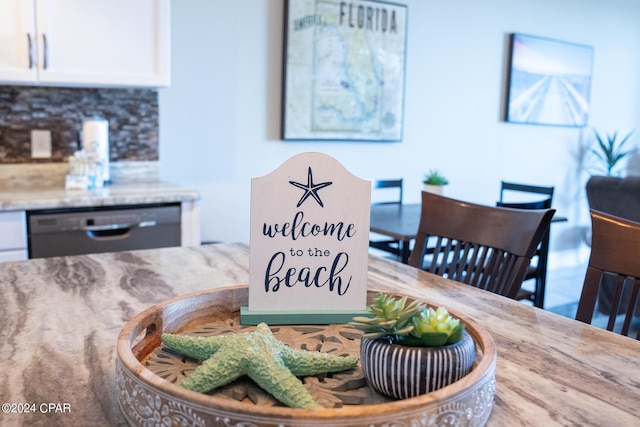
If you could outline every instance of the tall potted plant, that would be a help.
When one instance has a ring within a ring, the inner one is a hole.
[[[617,132],[615,132],[611,135],[607,133],[606,139],[594,130],[596,141],[596,147],[591,149],[591,151],[606,172],[606,176],[614,176],[614,170],[619,161],[620,161],[634,152],[634,149],[624,150],[623,148],[625,144],[633,134],[634,130],[630,132],[618,141],[617,136]]]
[[[388,396],[400,399],[413,397],[439,389],[460,379],[471,371],[475,357],[475,344],[459,320],[451,316],[443,306],[435,309],[416,301],[407,304],[407,297],[398,298],[378,292],[373,304],[367,307],[372,317],[355,316],[350,324],[364,331],[361,343],[361,359],[363,371],[369,385],[375,390]]]
[[[449,184],[449,180],[437,170],[433,169],[429,171],[429,173],[425,175],[423,182],[424,186],[424,191],[440,195],[444,195],[445,191],[445,187]]]

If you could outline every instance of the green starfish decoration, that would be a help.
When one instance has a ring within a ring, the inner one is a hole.
[[[227,336],[197,337],[169,334],[162,334],[162,342],[165,346],[186,356],[205,361],[194,372],[178,384],[187,389],[204,393],[226,384],[244,375],[248,376],[262,388],[288,407],[313,409],[321,407],[296,376],[306,376],[339,371],[354,368],[359,360],[354,356],[336,356],[318,352],[293,349],[275,338],[266,323],[260,323],[254,332],[239,333]]]

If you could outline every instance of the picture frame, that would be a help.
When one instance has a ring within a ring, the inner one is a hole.
[[[283,140],[401,141],[403,128],[407,26],[407,6],[383,1],[363,0],[348,2],[333,0],[286,0],[285,15],[283,69],[282,136]]]
[[[588,121],[590,89],[591,83],[594,51],[593,47],[536,36],[514,33],[509,36],[506,94],[504,113],[504,120],[512,123],[574,127],[585,127]]]

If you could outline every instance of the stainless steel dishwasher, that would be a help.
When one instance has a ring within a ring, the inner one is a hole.
[[[180,204],[164,204],[127,207],[118,207],[80,208],[34,211],[27,211],[28,258],[38,258],[131,250],[181,246]]]

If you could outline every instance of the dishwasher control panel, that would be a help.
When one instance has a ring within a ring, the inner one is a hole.
[[[140,210],[135,212],[123,212],[119,211],[109,212],[102,212],[98,211],[67,214],[53,214],[31,215],[29,224],[30,232],[34,234],[67,231],[84,230],[89,227],[132,226],[143,226],[153,224],[157,224],[158,218],[158,213],[154,211]],[[161,218],[160,220],[165,220],[168,218]]]

